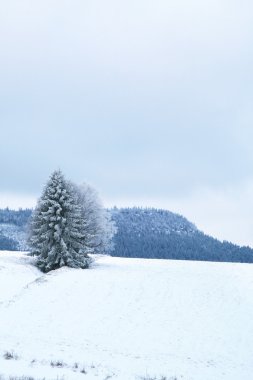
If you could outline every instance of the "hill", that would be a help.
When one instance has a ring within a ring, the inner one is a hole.
[[[0,209],[0,250],[27,250],[26,241],[26,236],[27,224],[31,215],[32,211],[31,209],[12,210],[8,208]]]
[[[195,225],[182,216],[169,211],[149,208],[145,209],[141,208],[124,208],[122,209],[114,208],[110,210],[112,219],[117,227],[117,232],[114,238],[114,245],[115,249],[110,252],[105,252],[115,256],[122,257],[147,258],[211,261],[253,263],[253,249],[246,247],[240,247],[234,244],[227,242],[222,242],[209,236],[198,230]],[[27,250],[25,239],[27,226],[32,210],[22,210],[16,211],[5,209],[0,211],[0,249],[5,250]]]
[[[234,244],[227,242],[222,242],[207,235],[200,231],[184,217],[174,213],[165,210],[134,208],[119,209],[115,208],[111,210],[112,217],[118,229],[115,239],[115,249],[111,254],[116,256],[125,257],[150,258],[211,261],[234,262],[253,262],[253,249],[246,247],[240,247]]]
[[[252,339],[253,321],[253,266],[245,264],[216,263],[164,260],[129,259],[104,256],[97,257],[90,270],[79,270],[65,268],[45,274],[38,271],[32,264],[32,259],[21,253],[0,252],[0,313],[1,317],[0,332],[0,374],[3,380],[19,375],[30,376],[36,379],[54,380],[58,379],[71,380],[99,380],[112,379],[119,380],[162,379],[193,380],[250,380],[253,369],[253,343]]]

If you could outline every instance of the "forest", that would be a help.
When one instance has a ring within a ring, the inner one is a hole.
[[[113,238],[113,244],[108,253],[113,256],[126,257],[187,260],[216,261],[227,262],[242,262],[253,263],[253,249],[249,247],[241,247],[226,241],[220,241],[199,231],[195,225],[182,216],[166,210],[150,208],[115,208],[109,210],[111,217],[115,224],[117,231]],[[7,208],[5,209],[0,209],[0,250],[21,250],[20,245],[24,250],[24,234],[28,227],[29,219],[32,213],[32,209],[27,209],[11,210]]]

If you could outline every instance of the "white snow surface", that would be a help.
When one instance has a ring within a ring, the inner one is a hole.
[[[0,374],[4,380],[11,376],[31,376],[35,379],[57,380],[68,379],[103,380],[107,379],[134,380],[147,378],[189,380],[248,380],[252,378],[253,367],[253,266],[249,264],[219,263],[163,260],[133,259],[118,258],[106,256],[96,256],[91,268],[87,270],[64,268],[43,275],[33,264],[33,259],[24,253],[8,252],[0,252]],[[3,355],[8,351],[18,356],[14,359],[6,360]],[[62,363],[62,368],[56,366],[57,361]],[[80,372],[84,367],[86,374]]]

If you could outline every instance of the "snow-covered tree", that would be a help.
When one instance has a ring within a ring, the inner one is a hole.
[[[80,268],[87,268],[92,260],[87,256],[90,251],[89,244],[89,238],[85,229],[86,222],[83,217],[83,213],[76,192],[70,182],[65,179],[61,171],[55,171],[51,176],[45,188],[34,212],[32,218],[30,225],[30,232],[28,242],[31,249],[31,254],[38,256],[37,265],[41,270],[45,272],[65,266]]]
[[[80,186],[73,184],[72,185],[77,196],[79,204],[81,205],[81,209],[82,215],[84,222],[84,226],[86,238],[86,242],[89,248],[92,253],[109,253],[113,251],[113,244],[112,239],[116,231],[115,223],[111,219],[111,213],[104,208],[96,190],[89,185],[85,183]]]

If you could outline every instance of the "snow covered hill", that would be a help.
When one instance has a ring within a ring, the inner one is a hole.
[[[242,264],[115,258],[109,257],[97,257],[90,270],[79,270],[65,268],[45,274],[38,271],[32,264],[33,259],[19,252],[0,252],[0,374],[4,380],[11,375],[30,376],[35,379],[96,380],[114,379],[121,380],[156,379],[199,380],[250,380],[253,372],[253,265]]]
[[[198,230],[195,225],[182,216],[166,210],[150,208],[140,208],[136,207],[119,209],[115,207],[109,211],[117,230],[112,242],[115,249],[106,249],[106,253],[119,257],[138,258],[143,258],[193,260],[223,262],[232,262],[253,263],[253,249],[249,247],[241,247],[225,241],[222,242],[207,235]],[[0,209],[0,250],[17,250],[24,251],[28,250],[26,240],[29,220],[31,216],[32,210],[30,209],[16,211],[8,209]]]
[[[27,245],[26,242],[27,238],[27,234],[25,226],[20,226],[13,224],[4,223],[0,223],[0,236],[4,236],[5,238],[9,239],[14,243],[13,246],[15,248],[12,248],[14,250],[18,250],[22,251],[27,249]],[[7,248],[10,249],[11,249],[11,248]]]
[[[133,258],[145,258],[191,260],[225,262],[236,262],[253,263],[253,249],[248,247],[240,247],[231,243],[219,241],[203,233],[184,217],[166,210],[162,210],[149,208],[125,208],[119,209],[115,208],[111,210],[111,216],[117,227],[117,232],[114,238],[115,250],[109,253],[114,256]]]

